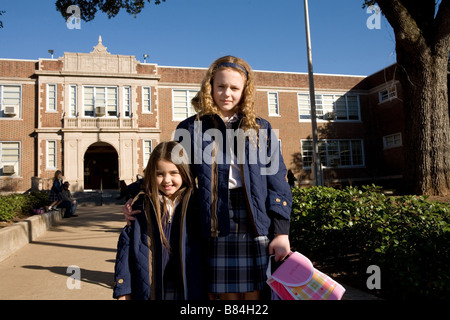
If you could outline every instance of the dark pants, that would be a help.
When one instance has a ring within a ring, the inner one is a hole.
[[[62,201],[58,206],[58,208],[65,209],[63,213],[64,213],[63,217],[66,218],[70,217],[72,214],[72,202],[70,201]]]

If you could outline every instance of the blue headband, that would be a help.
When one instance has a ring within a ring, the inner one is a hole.
[[[248,73],[244,67],[238,64],[231,62],[224,62],[219,64],[218,64],[215,69],[218,69],[220,67],[230,67],[240,69],[243,71],[244,71],[245,75],[248,76]]]

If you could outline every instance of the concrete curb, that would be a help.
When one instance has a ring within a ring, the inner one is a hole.
[[[39,215],[35,215],[15,224],[1,229],[0,232],[0,262],[6,259],[16,251],[45,233],[52,225],[62,220],[61,211],[60,209]]]

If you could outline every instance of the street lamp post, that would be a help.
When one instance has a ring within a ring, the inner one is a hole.
[[[312,165],[314,174],[315,186],[323,186],[323,181],[320,158],[318,152],[318,140],[316,115],[315,94],[313,73],[312,56],[311,46],[310,31],[309,22],[308,1],[304,0],[305,24],[306,34],[307,50],[308,66],[309,82],[310,92],[311,120],[312,126],[313,148],[313,161]]]

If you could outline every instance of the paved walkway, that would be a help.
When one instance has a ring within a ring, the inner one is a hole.
[[[28,244],[0,263],[0,300],[67,300],[111,300],[115,257],[118,237],[122,228],[125,224],[124,218],[121,212],[122,204],[107,203],[102,205],[91,205],[79,206],[77,211],[78,217],[66,219],[49,229],[45,235]],[[369,295],[345,286],[347,290],[344,296],[344,300],[365,300],[374,298]],[[73,287],[75,283],[70,277],[75,275],[73,269],[68,271],[68,266],[76,266],[80,268],[81,283],[79,289]]]
[[[121,230],[125,223],[123,215],[121,211],[122,205],[109,204],[101,206],[80,206],[77,211],[78,217],[66,219],[49,229],[45,235],[26,245],[0,263],[0,300],[13,299],[44,299],[95,300],[112,299],[112,287],[117,240]],[[69,289],[67,283],[73,287],[74,281],[69,277],[75,274],[67,268],[73,265],[80,267],[81,289]]]

